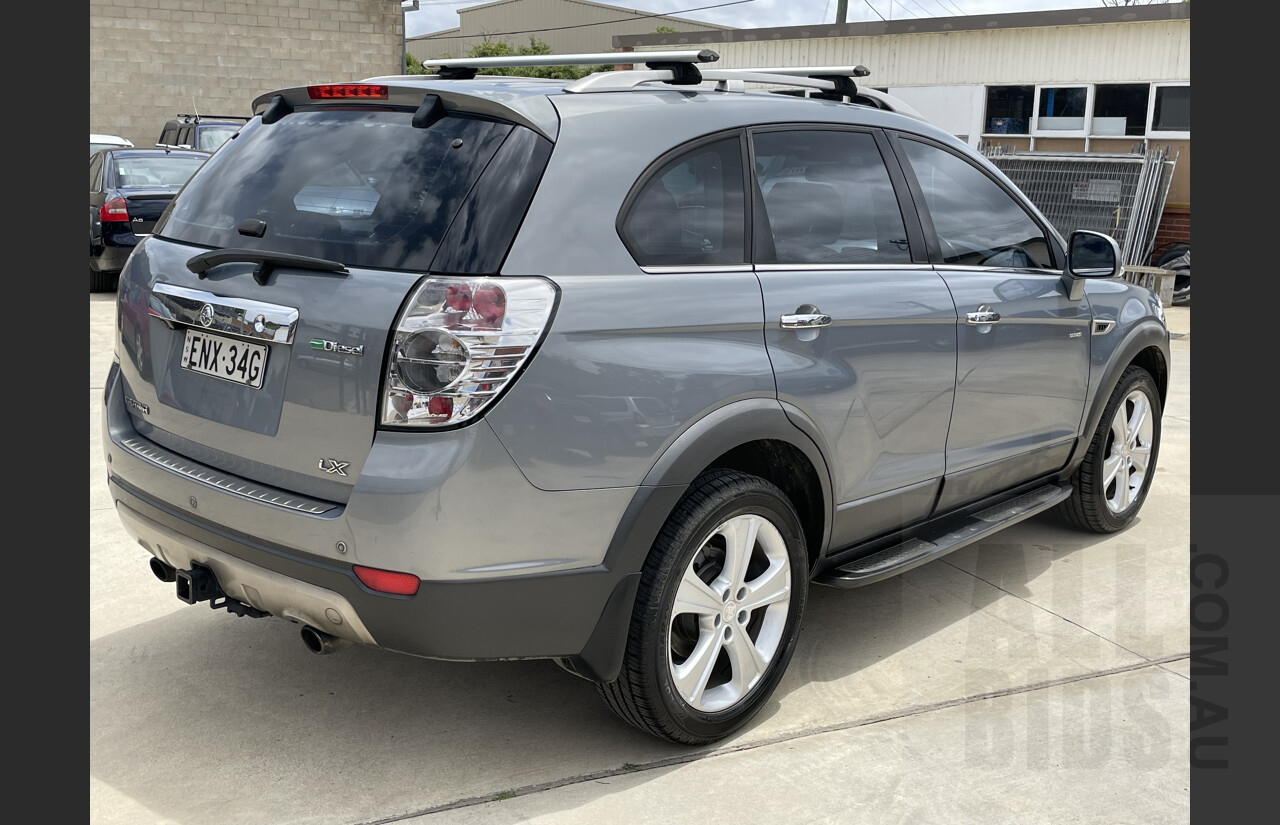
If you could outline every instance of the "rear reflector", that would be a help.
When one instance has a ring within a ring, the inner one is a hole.
[[[388,89],[387,85],[365,84],[326,84],[328,85],[308,86],[308,93],[311,99],[371,99],[384,100],[388,98]]]
[[[355,565],[353,570],[361,582],[371,589],[381,592],[399,595],[415,595],[420,585],[420,578],[411,574],[384,570]]]

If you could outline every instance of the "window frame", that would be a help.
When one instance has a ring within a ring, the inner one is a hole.
[[[896,154],[912,198],[916,205],[914,210],[923,229],[930,263],[936,266],[954,267],[945,260],[929,206],[902,141],[911,140],[947,153],[970,166],[993,183],[1020,207],[1045,236],[1052,258],[1049,266],[1033,268],[1037,271],[1060,274],[1064,270],[1066,258],[1064,240],[1057,231],[1021,191],[1007,184],[1001,175],[996,174],[971,158],[943,143],[918,134],[890,131],[887,136]],[[972,267],[977,270],[988,271],[988,267]]]
[[[1191,87],[1191,81],[1101,81],[1085,83],[997,84],[983,84],[982,139],[998,139],[1010,137],[1026,137],[1043,139],[1062,138],[1076,138],[1112,140],[1190,139],[1190,130],[1173,130],[1157,131],[1153,129],[1156,99],[1160,89],[1172,87]],[[1101,86],[1122,86],[1126,85],[1138,86],[1143,85],[1148,86],[1148,99],[1142,135],[1113,135],[1097,134],[1094,129],[1095,111],[1097,103],[1097,89]],[[1028,121],[1028,131],[1016,133],[998,133],[985,131],[988,124],[987,98],[991,89],[1013,87],[1032,86],[1034,90],[1031,116]],[[1040,117],[1038,113],[1042,94],[1046,89],[1086,88],[1086,96],[1084,128],[1079,130],[1048,130],[1039,127]]]
[[[1091,127],[1095,93],[1095,83],[1048,83],[1044,84],[1036,84],[1030,128],[1032,137],[1045,138],[1067,138],[1088,137]],[[1041,116],[1039,112],[1044,91],[1060,89],[1084,89],[1086,94],[1082,127],[1078,129],[1045,129],[1040,126]]]
[[[929,264],[931,254],[927,244],[927,236],[913,199],[915,193],[901,166],[901,162],[887,132],[883,128],[825,122],[798,122],[785,124],[772,124],[750,127],[744,130],[747,155],[746,171],[750,188],[750,230],[755,241],[751,247],[751,261],[755,266],[793,268],[871,268],[916,267]],[[833,131],[866,133],[872,136],[890,180],[903,222],[909,246],[909,260],[905,262],[815,264],[811,263],[783,264],[772,262],[776,257],[771,226],[763,222],[767,216],[763,201],[764,196],[754,171],[756,160],[754,135],[788,131]]]
[[[746,127],[736,127],[704,135],[683,143],[664,152],[651,162],[634,181],[623,200],[614,221],[615,233],[629,257],[645,272],[688,271],[737,271],[751,268],[752,263],[753,243],[752,237],[754,202],[751,186],[753,179]],[[740,261],[712,263],[675,263],[649,260],[653,257],[637,247],[626,226],[635,205],[654,179],[676,161],[696,153],[707,146],[737,138],[741,173],[743,223]]]
[[[996,137],[1017,137],[1030,136],[1036,110],[1036,84],[1013,84],[1003,83],[1001,84],[984,84],[983,89],[983,99],[982,126],[981,133],[983,137],[991,136]],[[1031,102],[1029,115],[1026,119],[1027,130],[1019,132],[991,132],[987,130],[992,116],[989,112],[990,98],[992,89],[1027,89],[1031,89]]]
[[[1191,134],[1190,130],[1157,131],[1153,129],[1158,91],[1165,88],[1184,87],[1190,89],[1191,81],[1171,81],[1169,82],[1154,82],[1150,84],[1146,129],[1146,136],[1151,138],[1168,139],[1190,139]]]

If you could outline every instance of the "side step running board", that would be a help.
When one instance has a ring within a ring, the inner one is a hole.
[[[1007,527],[1051,508],[1070,496],[1073,489],[1068,485],[1050,484],[959,520],[945,522],[940,528],[949,531],[935,536],[925,534],[845,564],[815,578],[816,583],[837,587],[849,588],[871,584],[901,573],[987,537]]]

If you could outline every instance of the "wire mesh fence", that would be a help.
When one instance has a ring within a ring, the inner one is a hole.
[[[1012,150],[1006,145],[986,144],[980,150],[1022,190],[1065,238],[1079,228],[1110,234],[1120,245],[1123,264],[1137,266],[1146,264],[1152,250],[1177,159],[1168,147],[1144,149],[1137,145],[1131,153],[1055,152]]]

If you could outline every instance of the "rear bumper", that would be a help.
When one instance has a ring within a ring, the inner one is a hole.
[[[125,444],[141,440],[125,407],[120,372],[114,367],[104,392],[103,439],[110,492],[125,530],[156,558],[181,571],[195,564],[211,569],[226,596],[265,612],[351,641],[430,658],[465,660],[560,658],[575,660],[575,671],[589,677],[598,672],[588,648],[600,625],[627,622],[636,571],[607,568],[604,553],[635,490],[625,489],[546,493],[530,486],[505,454],[484,453],[481,472],[465,456],[484,447],[460,438],[453,472],[439,476],[425,470],[409,479],[401,443],[383,447],[399,454],[397,474],[372,473],[371,490],[358,487],[348,502],[321,516],[246,498],[224,483],[227,475],[209,467],[212,483],[154,462]],[[422,584],[414,596],[389,595],[368,589],[353,573],[354,564],[416,573]],[[502,517],[489,525],[477,517],[496,503]],[[527,488],[518,495],[506,495],[517,483]],[[562,567],[530,561],[549,558]],[[612,607],[625,602],[625,616]],[[560,539],[553,543],[547,537],[552,529]]]
[[[131,235],[127,237],[133,238],[133,243],[126,245],[105,245],[98,248],[95,254],[90,254],[90,268],[102,272],[118,272],[122,270],[129,257],[136,245],[137,238]],[[118,243],[120,239],[113,239],[113,243]]]
[[[193,563],[212,569],[224,593],[258,609],[354,642],[430,658],[472,660],[543,658],[577,658],[583,653],[615,589],[625,586],[628,577],[601,567],[555,574],[476,581],[424,582],[413,597],[382,594],[367,589],[355,576],[350,567],[239,539],[223,528],[196,523],[150,501],[114,479],[108,484],[125,530],[156,557],[179,570],[190,570]]]

